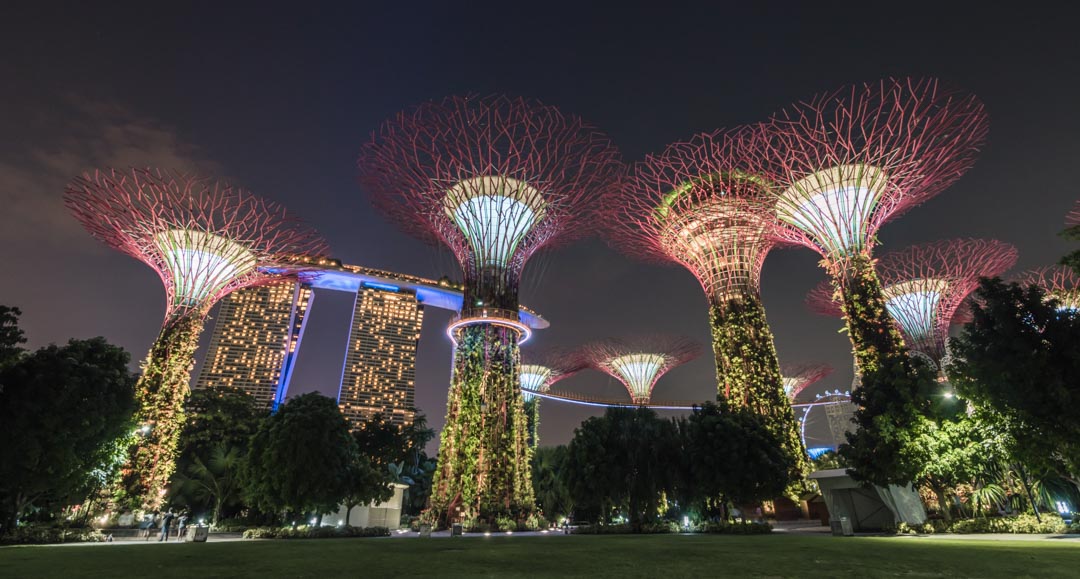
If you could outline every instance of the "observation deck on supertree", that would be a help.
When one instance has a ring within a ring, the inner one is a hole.
[[[875,371],[884,359],[903,354],[903,341],[890,320],[871,256],[878,229],[887,221],[943,191],[974,164],[977,151],[986,138],[988,124],[983,105],[975,96],[944,88],[937,79],[891,79],[854,86],[813,98],[782,111],[758,127],[768,145],[757,162],[769,168],[770,181],[774,182],[781,238],[817,250],[839,293],[858,367],[863,372]]]
[[[772,185],[752,161],[763,156],[761,132],[747,128],[699,134],[684,142],[678,142],[637,164],[628,186],[604,201],[611,241],[628,254],[660,262],[680,264],[695,275],[705,292],[710,305],[709,313],[719,394],[735,405],[745,406],[767,418],[771,427],[786,440],[792,457],[804,457],[795,418],[785,394],[776,350],[760,296],[760,274],[766,256],[779,242]],[[800,472],[807,465],[799,463]]]
[[[638,336],[626,339],[610,339],[591,343],[584,346],[581,351],[590,366],[611,376],[624,385],[635,405],[648,405],[654,388],[659,378],[672,369],[689,361],[700,355],[701,347],[692,340],[680,336]]]
[[[281,206],[228,185],[183,173],[151,169],[98,170],[74,179],[66,188],[64,200],[70,211],[96,239],[147,264],[159,275],[166,291],[166,308],[163,326],[145,361],[136,388],[137,405],[136,418],[141,433],[123,470],[125,484],[141,501],[144,508],[159,509],[174,469],[178,438],[185,419],[183,406],[189,391],[190,371],[207,312],[219,299],[238,289],[281,281],[282,273],[303,269],[302,258],[327,253],[327,246],[319,234],[287,213]]]
[[[1059,304],[1058,310],[1080,312],[1080,276],[1069,267],[1057,265],[1026,271],[1018,276],[1018,282],[1028,285],[1036,285],[1044,291],[1047,297],[1057,300]]]
[[[528,422],[528,429],[531,447],[536,448],[539,442],[539,418],[540,398],[535,394],[549,392],[552,385],[588,367],[586,360],[576,352],[557,350],[546,350],[544,351],[526,351],[523,355],[523,363],[520,367],[520,380],[525,412]]]
[[[951,239],[911,247],[889,253],[878,260],[876,266],[883,288],[886,309],[897,325],[908,348],[929,360],[937,370],[943,370],[942,365],[946,358],[949,327],[966,319],[966,309],[960,312],[964,302],[978,285],[979,278],[999,276],[1015,264],[1019,255],[1013,245],[992,239]],[[841,308],[833,299],[834,294],[826,284],[820,284],[807,298],[808,307],[819,313],[842,316]]]
[[[623,170],[619,154],[608,138],[579,119],[534,101],[497,96],[484,98],[452,97],[406,110],[384,123],[362,150],[359,160],[359,181],[373,197],[376,206],[405,230],[429,242],[445,244],[458,259],[464,275],[464,308],[449,330],[456,345],[446,424],[440,440],[439,465],[434,477],[431,506],[434,517],[443,518],[449,513],[489,520],[514,512],[528,512],[534,508],[526,424],[519,380],[520,342],[528,338],[528,329],[518,317],[518,289],[524,264],[537,251],[583,234],[588,225],[589,205],[609,187],[618,187]]]

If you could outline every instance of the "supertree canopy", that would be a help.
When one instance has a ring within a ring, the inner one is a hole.
[[[977,286],[980,277],[998,276],[1016,263],[1018,255],[1013,245],[990,239],[952,239],[911,247],[887,254],[879,260],[876,267],[882,284],[886,310],[895,321],[909,350],[924,356],[939,370],[946,356],[949,326],[965,320],[967,311],[962,305]],[[810,307],[821,313],[840,315],[841,311],[828,287],[819,286],[806,298]]]
[[[453,376],[431,500],[431,515],[443,521],[448,513],[491,520],[500,515],[526,513],[534,508],[525,417],[519,383],[520,343],[528,338],[528,329],[518,318],[518,289],[523,266],[536,251],[584,232],[593,199],[619,184],[624,166],[611,141],[576,117],[564,115],[555,108],[525,99],[452,97],[404,111],[383,124],[364,147],[359,160],[359,181],[374,198],[375,205],[407,231],[450,248],[464,272],[464,307],[449,329],[456,344]]]
[[[698,278],[710,302],[710,320],[718,380],[718,393],[734,404],[747,406],[766,417],[788,443],[790,454],[801,462],[805,456],[798,434],[796,420],[783,390],[783,382],[772,335],[760,296],[760,273],[766,256],[779,243],[772,185],[751,162],[764,154],[759,133],[749,129],[698,134],[688,141],[676,143],[638,164],[628,187],[615,194],[605,204],[612,241],[630,255],[683,265]]]
[[[611,339],[590,343],[583,347],[583,354],[590,366],[608,374],[624,385],[635,404],[645,405],[649,403],[653,389],[660,377],[673,368],[689,361],[700,355],[700,346],[686,337],[658,336],[639,336],[627,339]]]
[[[975,96],[945,89],[936,79],[892,79],[870,84],[858,85],[820,96],[781,112],[760,127],[767,144],[760,162],[769,166],[770,180],[776,183],[776,207],[781,237],[819,252],[840,296],[857,363],[862,372],[875,370],[885,358],[903,353],[903,344],[889,317],[871,256],[877,232],[883,223],[944,190],[974,164],[976,152],[985,139],[989,127],[983,105]]]
[[[157,272],[165,288],[167,299],[164,324],[143,365],[136,392],[139,407],[136,414],[141,434],[132,447],[132,454],[124,470],[125,484],[146,509],[159,508],[174,468],[179,434],[185,418],[183,404],[189,391],[190,371],[206,314],[219,299],[238,289],[281,281],[281,272],[291,270],[298,257],[326,254],[327,248],[320,235],[285,212],[281,206],[230,186],[186,174],[152,169],[122,171],[111,169],[86,174],[73,180],[64,193],[66,206],[95,238],[147,264]]]
[[[802,391],[823,379],[833,372],[833,368],[827,364],[811,364],[794,365],[784,364],[782,368],[784,393],[793,404]]]
[[[588,366],[586,361],[579,353],[557,350],[549,350],[537,352],[525,352],[520,370],[520,381],[528,427],[530,445],[535,449],[539,443],[539,417],[540,397],[534,396],[536,392],[544,393],[549,391],[552,385],[575,374]]]
[[[1055,299],[1058,303],[1058,310],[1080,311],[1080,276],[1070,268],[1062,266],[1051,266],[1027,271],[1020,275],[1018,281],[1024,284],[1039,286],[1046,293],[1047,297]]]

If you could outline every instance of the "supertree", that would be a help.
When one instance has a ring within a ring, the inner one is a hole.
[[[622,339],[610,339],[591,343],[584,346],[582,350],[583,355],[590,366],[611,376],[623,384],[629,393],[634,404],[644,405],[649,403],[653,389],[660,377],[673,368],[689,361],[700,355],[700,346],[690,339],[674,336],[652,335],[645,335]]]
[[[964,302],[977,286],[980,278],[997,276],[1014,265],[1018,256],[1016,249],[1010,244],[990,239],[951,239],[911,247],[888,253],[878,260],[876,267],[882,286],[886,309],[897,325],[909,350],[931,363],[935,369],[942,371],[947,354],[947,343],[950,325],[964,321],[968,314]],[[820,285],[807,297],[808,306],[819,313],[841,315],[841,310],[827,287]]]
[[[1026,285],[1036,285],[1044,291],[1047,297],[1055,299],[1058,303],[1058,310],[1080,311],[1080,276],[1070,268],[1062,266],[1050,266],[1026,271],[1019,276],[1018,281]]]
[[[518,287],[524,265],[536,251],[585,232],[590,203],[607,188],[619,185],[623,169],[619,154],[609,139],[578,118],[562,114],[556,108],[520,98],[494,97],[451,97],[439,102],[430,102],[401,113],[385,122],[363,149],[359,161],[359,179],[379,209],[407,231],[431,242],[445,244],[455,255],[464,273],[464,308],[449,330],[456,343],[446,422],[440,441],[439,464],[434,478],[430,514],[443,521],[448,513],[491,520],[500,515],[525,513],[534,509],[527,431],[519,380],[520,343],[528,338],[529,329],[518,320]]]
[[[190,372],[207,311],[221,298],[238,289],[277,282],[302,257],[325,254],[328,247],[319,235],[287,213],[281,206],[228,185],[182,173],[151,169],[118,170],[110,169],[83,174],[66,187],[65,204],[93,237],[147,264],[157,272],[166,290],[166,311],[162,328],[146,359],[136,389],[138,407],[136,418],[140,431],[124,471],[126,485],[147,510],[159,508],[174,470],[178,438],[185,419],[183,405],[189,392]]]
[[[971,167],[989,129],[983,105],[975,96],[947,89],[934,79],[893,79],[851,87],[817,97],[776,114],[760,128],[768,145],[759,161],[769,167],[770,180],[776,183],[776,207],[783,239],[819,251],[839,297],[858,368],[864,373],[876,370],[886,358],[903,354],[904,345],[888,314],[871,255],[878,229],[888,220],[940,193]]]
[[[808,387],[820,381],[833,372],[833,368],[827,364],[810,363],[796,365],[782,364],[783,384],[783,389],[790,402],[794,403],[800,393]]]
[[[749,161],[764,154],[753,130],[741,129],[698,134],[686,142],[674,143],[660,154],[650,155],[636,167],[629,185],[604,203],[613,242],[629,254],[663,262],[681,264],[697,277],[708,299],[719,394],[732,403],[748,407],[766,417],[786,442],[791,455],[801,461],[806,457],[798,434],[796,420],[783,390],[783,381],[772,336],[760,296],[760,273],[766,256],[779,242],[771,184]],[[802,472],[806,465],[802,462],[797,465]]]
[[[588,366],[586,361],[579,353],[560,350],[545,350],[536,352],[526,351],[523,355],[523,362],[520,368],[520,380],[525,412],[527,420],[530,445],[535,449],[539,443],[539,418],[540,398],[534,394],[548,392],[552,385],[579,372]]]

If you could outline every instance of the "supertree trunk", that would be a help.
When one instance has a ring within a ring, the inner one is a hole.
[[[873,260],[867,255],[860,253],[847,259],[834,270],[842,273],[834,275],[833,281],[839,296],[858,371],[863,374],[876,372],[887,359],[897,356],[906,357],[907,353],[902,337],[887,309],[881,283],[874,268]]]
[[[189,392],[190,373],[205,317],[195,312],[173,318],[165,324],[142,367],[142,374],[137,382],[135,395],[138,406],[135,417],[139,432],[129,458],[125,487],[134,492],[143,509],[156,510],[162,506],[169,482],[174,472],[179,439],[185,418],[184,404]]]
[[[716,359],[719,394],[734,405],[747,407],[767,419],[767,424],[784,442],[784,447],[796,461],[791,476],[793,483],[801,481],[809,471],[805,449],[792,408],[783,388],[783,382],[773,338],[766,319],[765,310],[758,295],[744,291],[743,294],[712,304],[710,314],[714,353]]]
[[[539,412],[540,404],[540,398],[534,396],[524,402],[524,411],[526,416],[527,422],[528,442],[531,449],[536,449],[539,444],[539,428],[540,416]]]
[[[482,324],[463,328],[458,335],[446,422],[440,440],[439,463],[434,479],[431,506],[435,520],[449,520],[458,516],[458,507],[463,518],[492,521],[499,516],[521,516],[532,511],[534,504],[530,467],[532,450],[528,442],[528,426],[517,378],[520,355],[517,333],[512,329],[496,325]]]

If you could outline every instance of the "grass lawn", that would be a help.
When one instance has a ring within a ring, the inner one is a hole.
[[[1077,577],[1080,570],[1080,544],[1070,541],[960,541],[901,538],[842,538],[772,534],[768,536],[544,536],[538,537],[347,539],[255,541],[196,544],[112,544],[0,548],[0,577],[25,579],[99,577],[206,578],[229,577],[349,578],[416,577],[648,577],[931,577],[1024,578]]]

